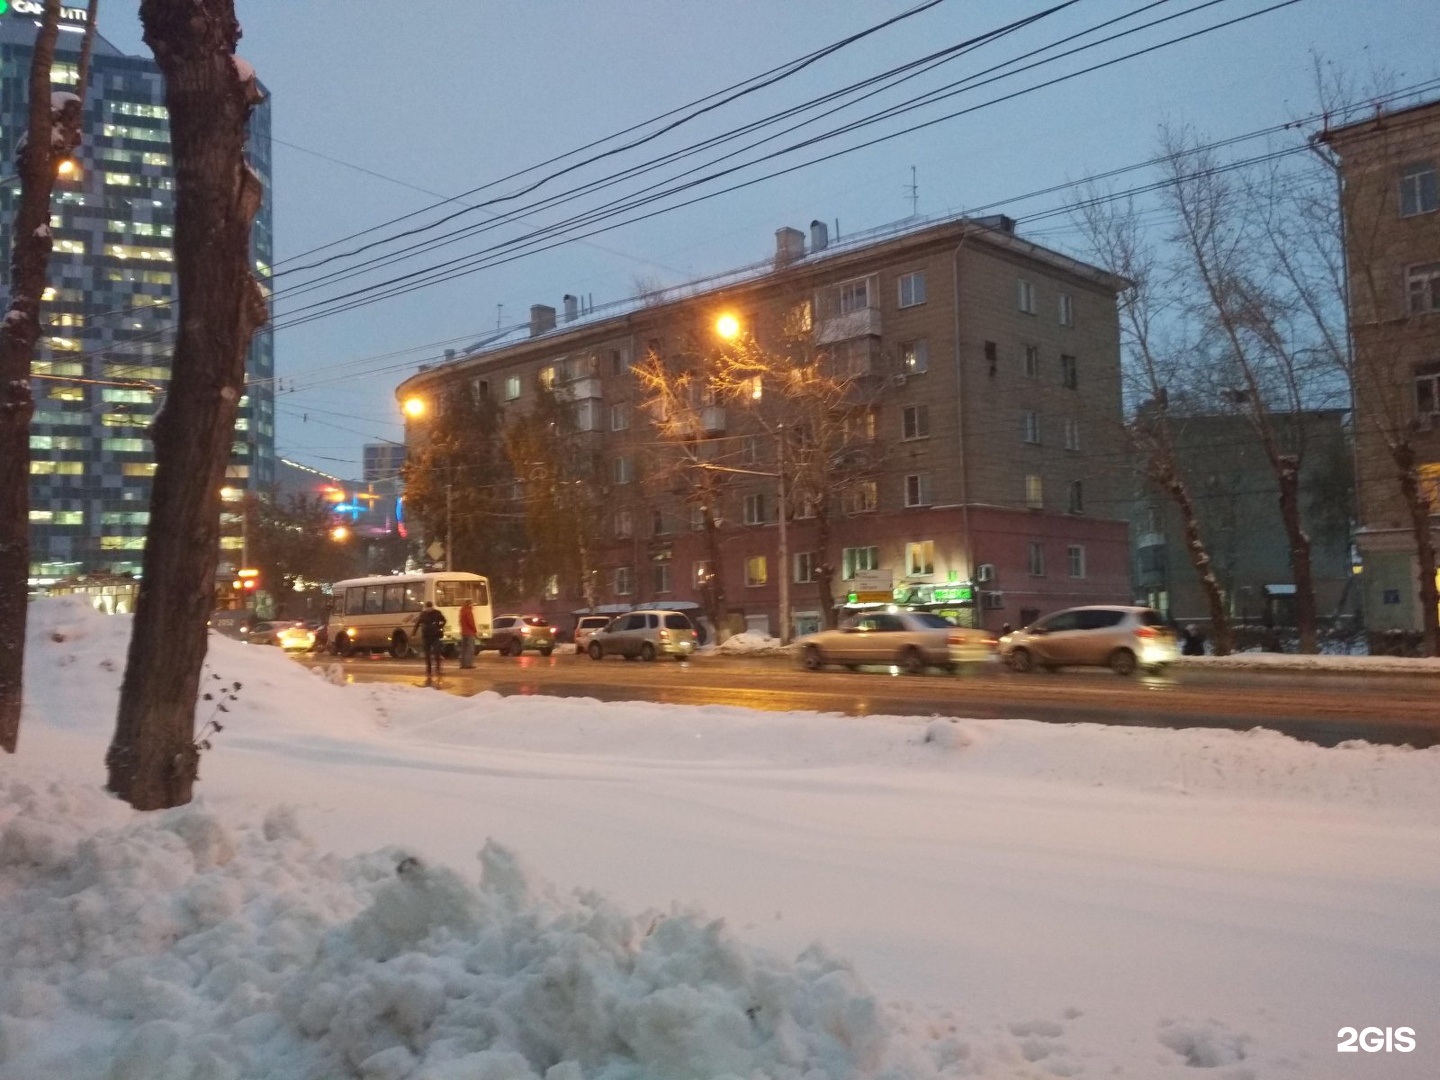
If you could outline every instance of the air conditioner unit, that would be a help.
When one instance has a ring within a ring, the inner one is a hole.
[[[983,603],[983,608],[990,610],[999,610],[1004,609],[1005,605],[1004,600],[1004,594],[1000,592],[987,591],[982,593]]]
[[[983,583],[994,581],[996,574],[994,564],[985,563],[980,565],[976,568],[975,581]]]
[[[891,376],[890,381],[893,386],[902,386],[906,384],[907,376],[905,373],[896,373]]]

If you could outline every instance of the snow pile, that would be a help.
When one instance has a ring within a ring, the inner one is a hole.
[[[593,893],[562,899],[524,870],[509,850],[487,843],[479,886],[396,849],[342,861],[317,851],[284,810],[236,827],[199,805],[148,816],[130,815],[83,788],[0,777],[0,952],[9,959],[0,984],[0,1076],[150,1080],[161,1077],[363,1077],[367,1080],[493,1080],[667,1077],[918,1077],[938,1074],[911,1046],[891,1046],[883,1010],[845,963],[813,947],[792,964],[738,942],[722,925],[685,912],[627,914]]]
[[[1175,667],[1190,667],[1199,670],[1248,670],[1307,673],[1368,674],[1407,674],[1440,676],[1440,658],[1329,654],[1287,654],[1264,652],[1244,652],[1223,656],[1180,656],[1175,662]]]
[[[733,635],[717,646],[716,651],[723,655],[732,656],[752,656],[781,655],[783,647],[779,639],[768,635],[748,631]]]

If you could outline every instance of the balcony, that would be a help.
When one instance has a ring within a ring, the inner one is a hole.
[[[700,411],[700,425],[702,432],[706,435],[716,435],[723,434],[726,428],[726,412],[724,407],[712,405],[703,407]]]
[[[879,308],[868,307],[820,319],[815,328],[815,344],[825,345],[868,336],[879,337],[882,333],[881,314]]]
[[[588,376],[565,383],[556,383],[555,392],[558,398],[563,401],[576,401],[598,399],[602,396],[600,378],[593,376]]]

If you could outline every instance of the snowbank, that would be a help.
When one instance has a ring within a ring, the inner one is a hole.
[[[1245,652],[1224,656],[1181,656],[1175,662],[1175,668],[1192,668],[1196,670],[1232,670],[1348,674],[1404,674],[1440,676],[1440,658],[1432,658],[1331,654],[1306,655],[1259,652]]]
[[[758,656],[781,655],[784,648],[779,639],[768,635],[750,632],[744,632],[730,636],[714,650],[725,656]]]

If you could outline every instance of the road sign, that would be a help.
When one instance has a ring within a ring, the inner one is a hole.
[[[849,595],[849,603],[888,603],[894,601],[893,590],[859,590]]]
[[[893,571],[888,569],[881,570],[857,570],[854,575],[853,582],[853,588],[858,593],[864,592],[868,593],[883,592],[887,593],[886,600],[893,589]]]
[[[432,562],[437,562],[441,560],[445,553],[445,547],[440,541],[436,540],[431,543],[426,549],[426,553]]]

